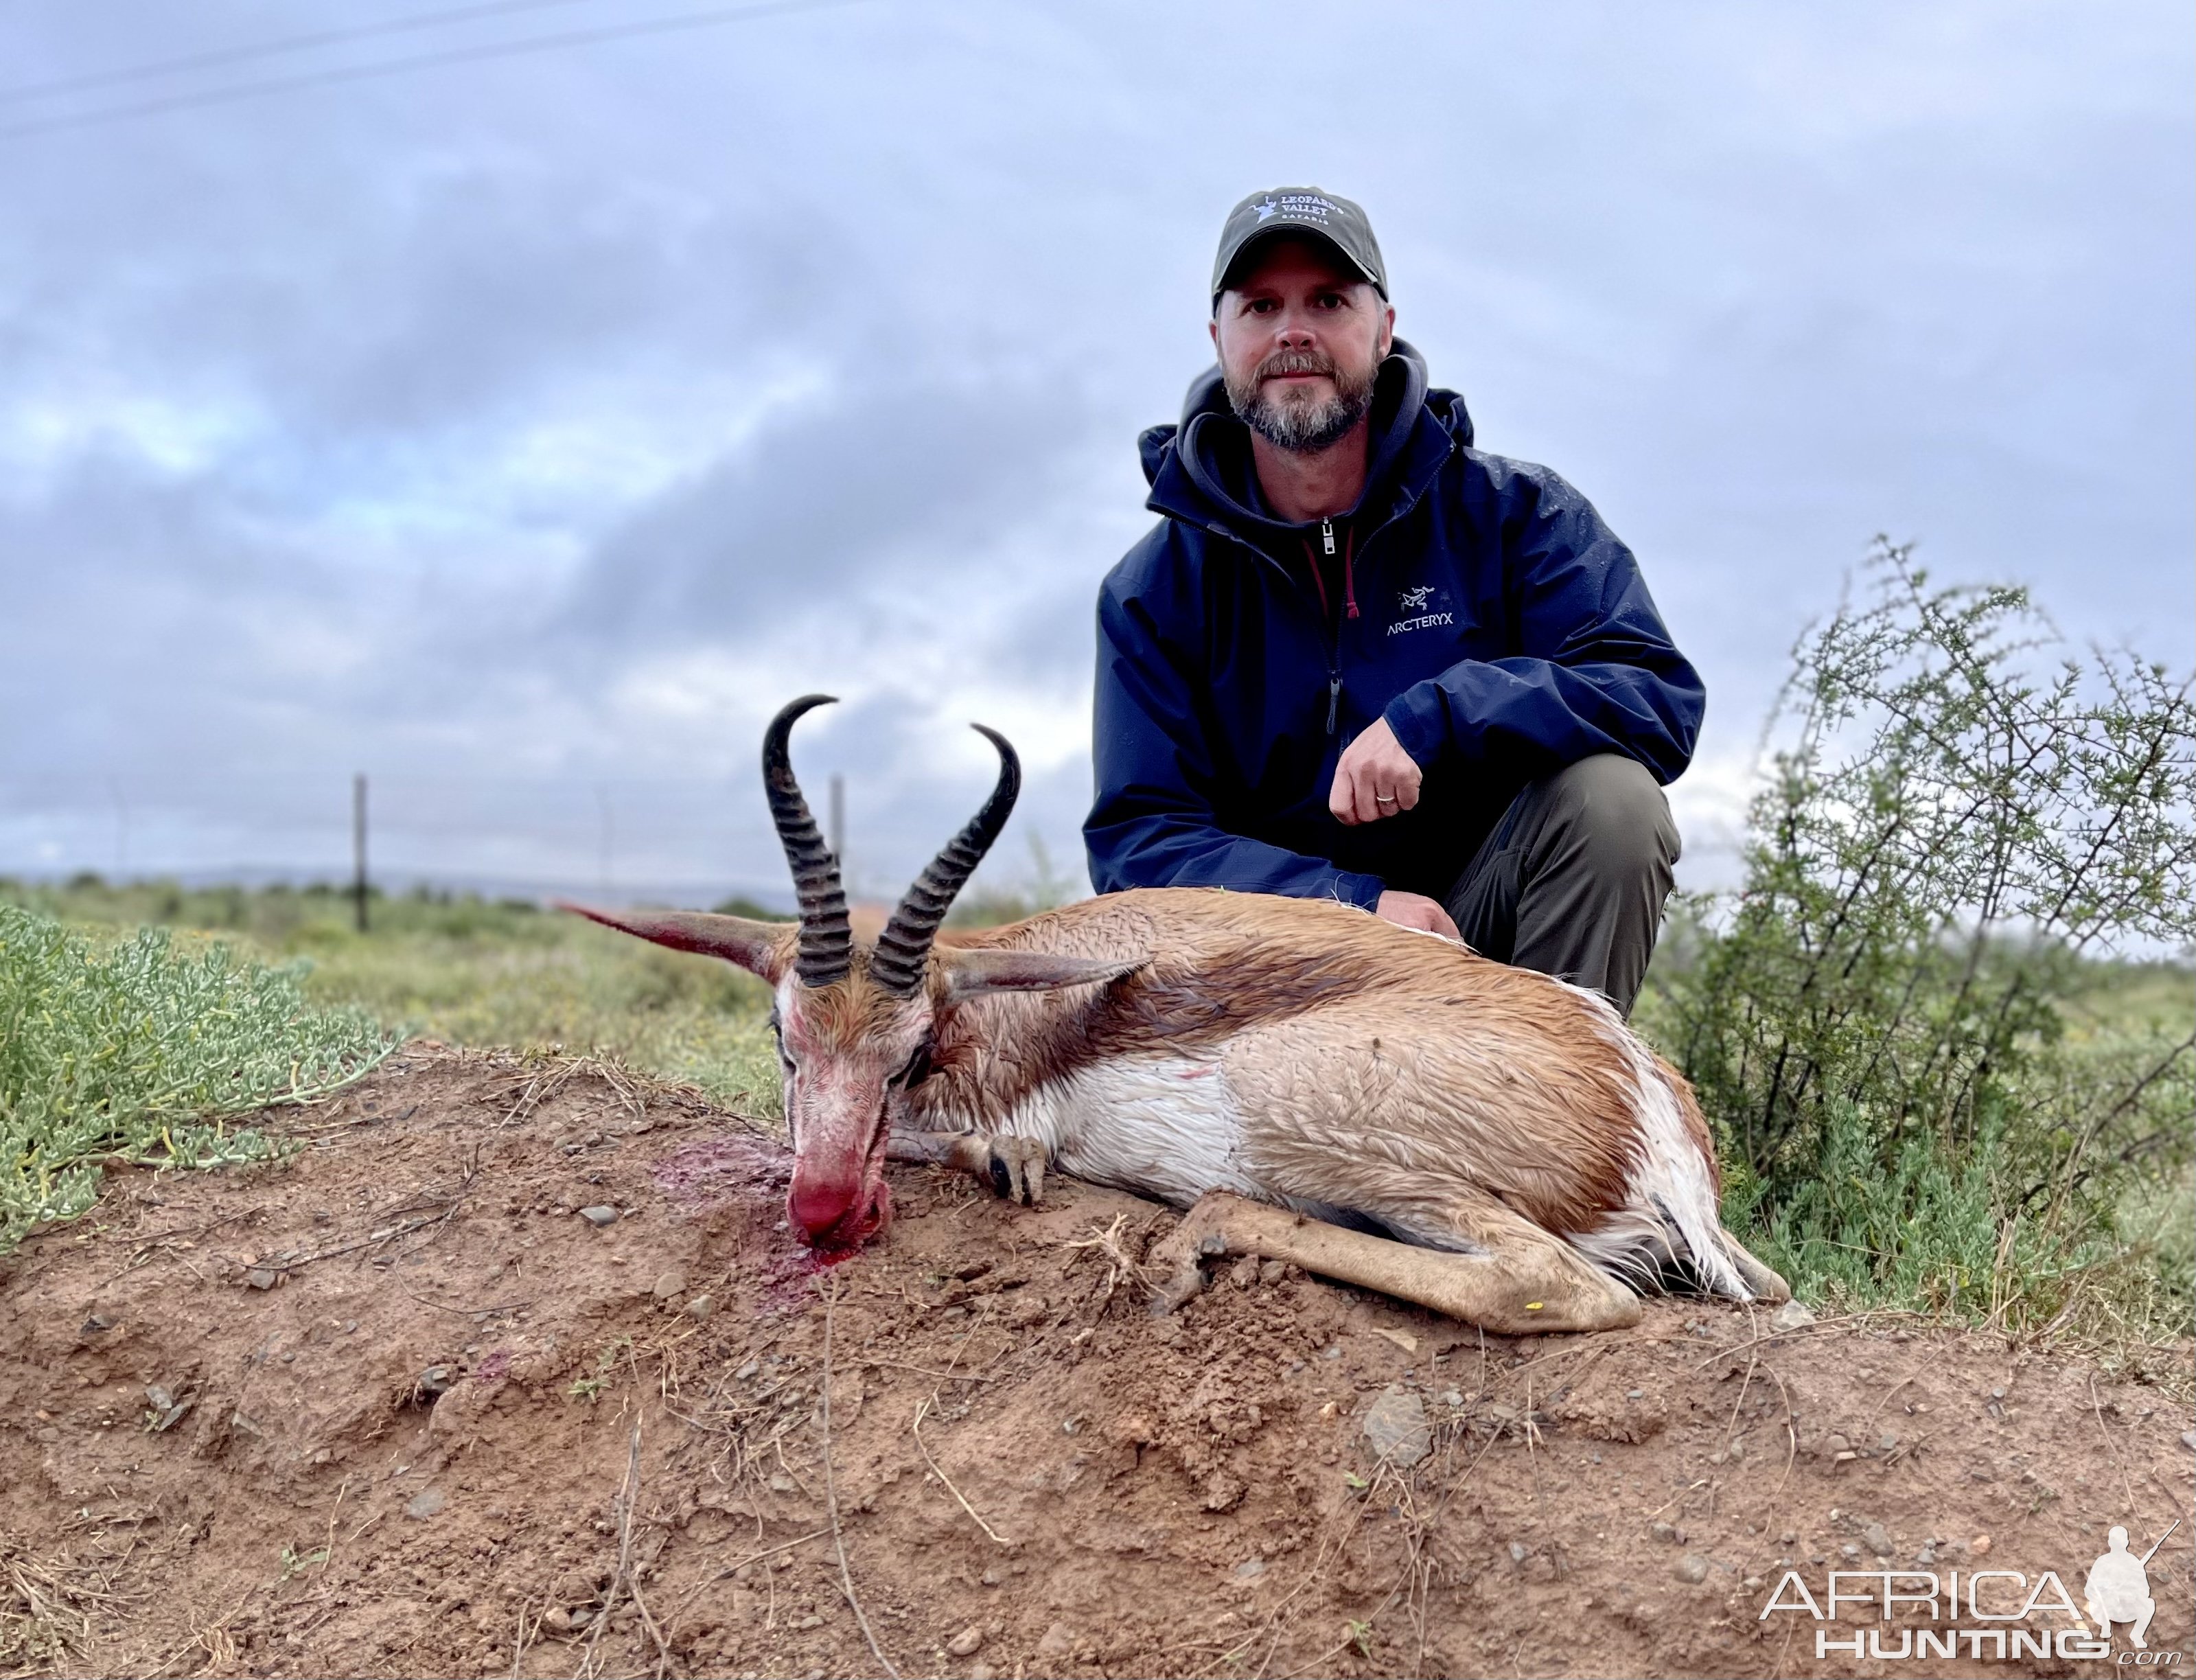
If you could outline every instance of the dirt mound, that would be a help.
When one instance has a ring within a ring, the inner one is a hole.
[[[701,1101],[570,1065],[535,1066],[425,1049],[292,1127],[304,1148],[286,1167],[218,1175],[117,1174],[94,1218],[33,1240],[0,1276],[0,1672],[385,1674],[866,1674],[883,1671],[867,1637],[902,1674],[1796,1674],[1882,1671],[1815,1652],[1813,1622],[1760,1609],[1789,1567],[1820,1596],[1826,1568],[2054,1569],[2074,1590],[2116,1522],[2143,1548],[2190,1504],[2189,1407],[2157,1389],[1971,1335],[1848,1322],[1775,1335],[1765,1318],[1687,1303],[1656,1305],[1635,1332],[1511,1341],[1276,1267],[1237,1263],[1176,1318],[1148,1318],[1134,1267],[1173,1215],[1130,1197],[1059,1182],[1044,1209],[1019,1210],[939,1173],[895,1173],[896,1225],[884,1244],[824,1272],[782,1230],[780,1150]],[[2192,1630],[2187,1527],[2152,1559],[2153,1648],[2187,1647]],[[2107,1663],[1986,1660],[1929,1671],[2080,1672]]]

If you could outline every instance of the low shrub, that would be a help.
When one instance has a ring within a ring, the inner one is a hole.
[[[0,903],[0,1254],[10,1251],[34,1224],[77,1215],[92,1204],[105,1162],[199,1167],[267,1156],[273,1146],[256,1130],[233,1128],[228,1118],[278,1101],[306,1099],[331,1092],[374,1067],[398,1042],[361,1010],[311,1006],[301,989],[302,965],[270,967],[238,959],[223,944],[179,951],[165,929],[149,928],[105,946],[30,910]]]
[[[1696,1084],[1732,1165],[1727,1212],[1803,1289],[1852,1303],[1899,1302],[2021,1326],[2061,1322],[2108,1306],[2089,1285],[2112,1277],[2123,1318],[2130,1269],[2147,1275],[2139,1330],[2185,1332],[2193,1291],[2185,1248],[2141,1252],[2151,1237],[2128,1211],[2187,1178],[2196,1094],[2196,1040],[2188,977],[2130,1008],[2124,959],[2187,950],[2196,936],[2196,727],[2188,681],[2118,651],[2070,656],[2020,589],[1931,588],[1907,549],[1881,544],[1871,566],[1874,599],[1845,607],[1802,641],[1773,725],[1765,782],[1751,807],[1742,884],[1726,900],[1696,902],[1646,1021]]]

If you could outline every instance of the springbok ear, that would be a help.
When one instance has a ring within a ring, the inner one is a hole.
[[[552,907],[670,948],[724,959],[776,986],[790,959],[794,925],[706,912],[672,911],[606,911],[557,900]]]
[[[991,993],[1014,991],[1045,991],[1110,982],[1147,966],[1148,956],[1115,959],[1084,958],[1032,951],[997,949],[959,949],[935,947],[947,979],[947,999],[951,1003]]]

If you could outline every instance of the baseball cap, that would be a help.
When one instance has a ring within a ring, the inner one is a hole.
[[[1224,224],[1212,275],[1212,296],[1216,305],[1232,270],[1250,247],[1268,237],[1280,235],[1316,237],[1331,246],[1386,299],[1388,293],[1382,257],[1367,218],[1361,206],[1315,187],[1288,187],[1251,194],[1233,209]]]

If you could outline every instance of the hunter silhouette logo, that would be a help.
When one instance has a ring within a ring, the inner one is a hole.
[[[2145,1637],[2157,1607],[2149,1590],[2147,1572],[2147,1563],[2179,1523],[2178,1518],[2139,1559],[2128,1551],[2128,1530],[2117,1525],[2107,1534],[2107,1550],[2095,1561],[2084,1582],[2084,1608],[2103,1639],[2110,1640],[2114,1622],[2132,1623],[2129,1640],[2137,1650],[2148,1649]]]

